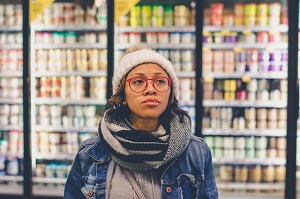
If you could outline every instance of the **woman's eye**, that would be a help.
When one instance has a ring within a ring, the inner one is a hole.
[[[142,79],[134,79],[133,82],[133,84],[143,84],[144,82],[144,80]]]
[[[162,78],[161,79],[157,79],[156,82],[160,84],[165,84],[166,83],[166,79]]]

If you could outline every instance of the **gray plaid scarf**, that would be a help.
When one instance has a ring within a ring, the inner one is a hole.
[[[180,122],[179,116],[172,112],[170,114],[170,132],[166,132],[165,128],[161,125],[155,132],[148,132],[134,129],[132,125],[123,117],[117,114],[115,109],[108,109],[105,113],[103,118],[100,123],[99,130],[99,135],[102,137],[103,143],[112,156],[113,160],[118,164],[126,168],[134,170],[148,170],[152,168],[157,169],[179,156],[186,148],[189,142],[191,134],[191,123],[190,119],[184,115],[183,122]]]

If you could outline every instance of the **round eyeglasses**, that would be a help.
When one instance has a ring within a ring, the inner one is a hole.
[[[129,84],[130,89],[134,92],[139,93],[145,91],[148,86],[148,81],[151,80],[152,82],[152,84],[155,90],[159,92],[165,92],[169,90],[172,83],[172,79],[167,77],[160,77],[149,79],[142,77],[134,77],[126,80]]]

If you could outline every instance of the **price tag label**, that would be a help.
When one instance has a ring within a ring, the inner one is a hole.
[[[252,33],[252,31],[248,29],[244,29],[243,32],[243,34],[248,35]]]
[[[234,47],[233,51],[234,49],[234,52],[238,53],[243,51],[244,50],[240,47]]]
[[[231,32],[229,30],[225,29],[224,30],[223,29],[221,33],[224,35],[227,35]]]
[[[212,77],[204,77],[204,81],[207,82],[214,82],[214,78]]]
[[[243,82],[248,83],[252,80],[251,79],[250,77],[243,76],[242,79]]]
[[[126,15],[130,10],[131,8],[137,4],[140,0],[114,0],[115,6],[114,13],[115,11],[114,20],[116,22],[118,22],[122,16]]]
[[[45,9],[46,8],[54,2],[54,0],[30,0],[29,5],[29,12],[30,16],[28,17],[30,17],[29,21],[30,23],[34,21]]]

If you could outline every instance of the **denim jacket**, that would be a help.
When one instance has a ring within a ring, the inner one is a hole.
[[[199,137],[192,136],[186,150],[171,163],[166,168],[161,177],[161,189],[162,199],[191,199],[195,198],[204,199],[218,199],[218,193],[215,181],[211,153],[206,143]],[[110,161],[112,161],[111,157],[103,145],[99,136],[97,137],[91,138],[83,142],[80,149],[75,158],[66,183],[64,193],[64,199],[78,199],[82,198],[95,199],[105,199],[106,181],[107,169]]]

